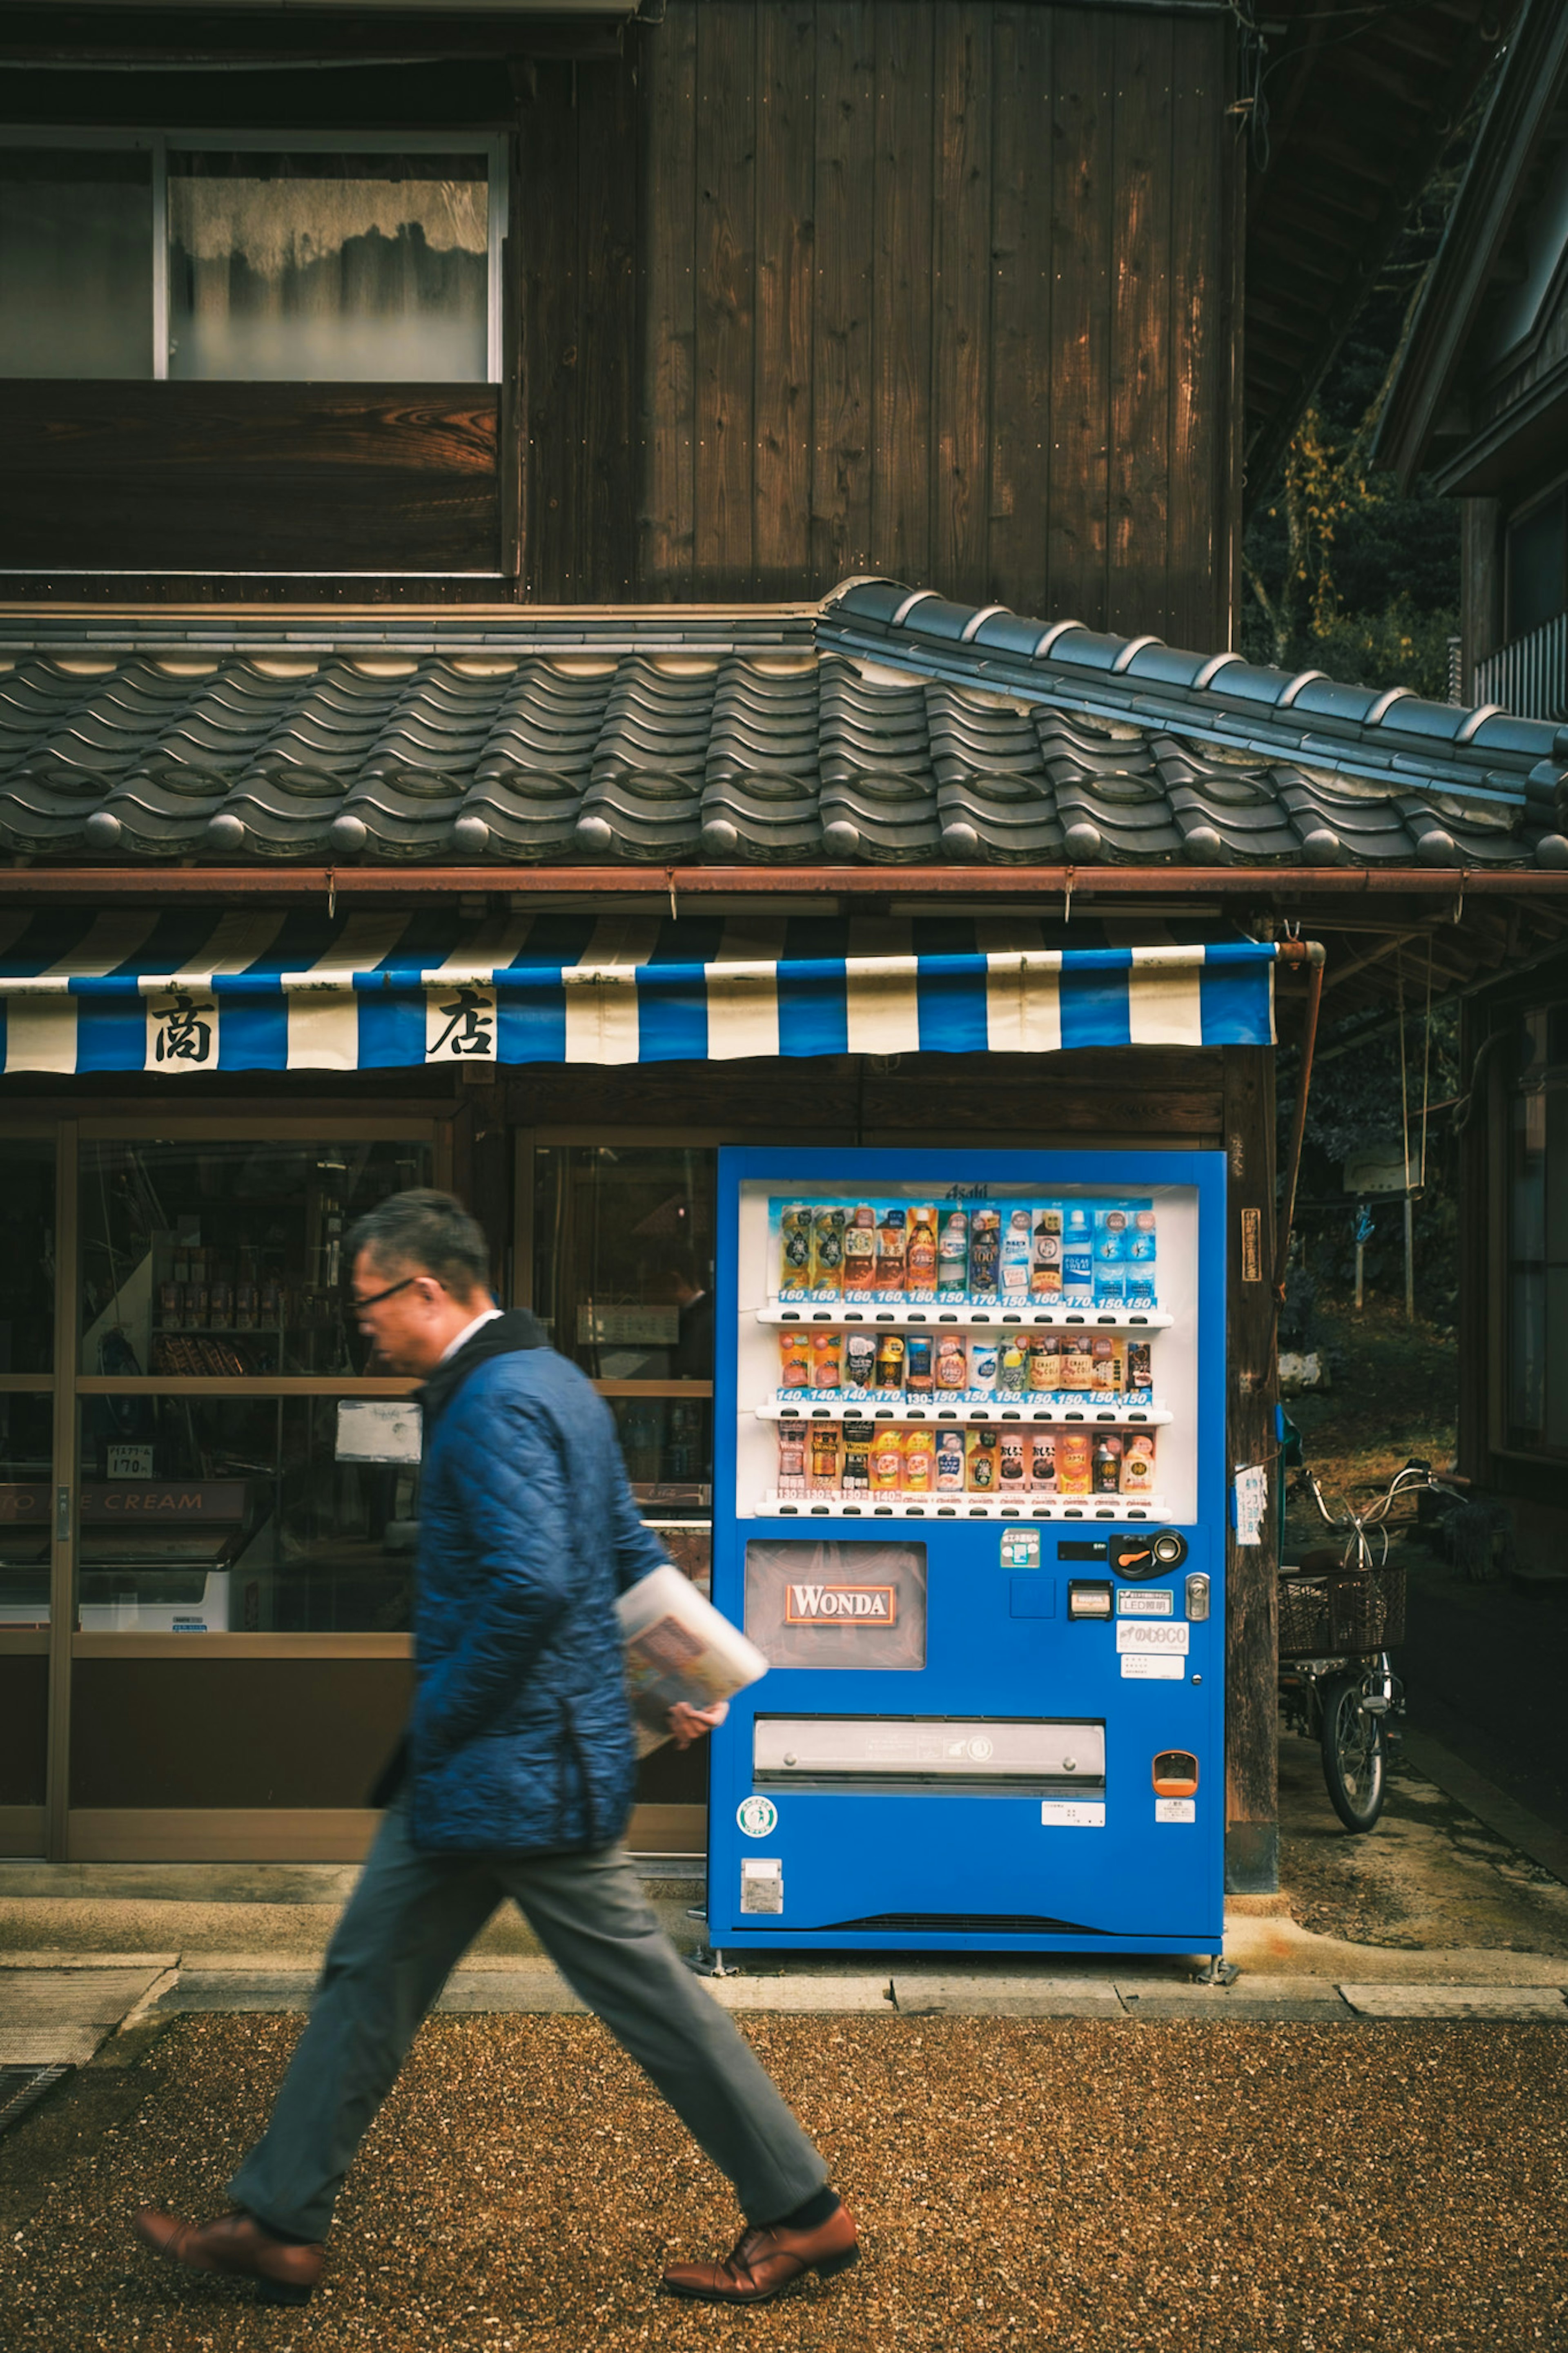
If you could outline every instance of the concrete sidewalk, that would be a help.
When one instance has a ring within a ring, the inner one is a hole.
[[[1432,1779],[1402,1766],[1383,1823],[1365,1839],[1344,1834],[1325,1802],[1314,1750],[1287,1739],[1280,1749],[1284,1893],[1227,1904],[1225,1954],[1239,1973],[1228,1988],[1194,1983],[1199,1957],[826,1953],[747,1957],[743,1974],[702,1979],[714,1999],[738,2012],[852,2016],[1342,2022],[1394,2019],[1487,2019],[1568,2024],[1568,1886]],[[183,2013],[305,2010],[331,1929],[356,1875],[351,1866],[49,1866],[0,1864],[0,2065],[80,2064],[127,2027]],[[447,2015],[573,2013],[582,2009],[513,1912],[499,1914],[449,1981],[437,2010]],[[689,1953],[703,1944],[703,1885],[692,1864],[645,1862],[645,1885],[667,1931]]]

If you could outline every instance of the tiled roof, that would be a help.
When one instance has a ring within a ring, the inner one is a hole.
[[[667,607],[567,633],[528,617],[465,633],[459,616],[417,626],[377,623],[374,641],[316,638],[299,626],[206,623],[198,645],[107,630],[17,647],[0,680],[0,845],[31,860],[337,860],[448,862],[883,862],[1568,866],[1568,730],[1196,654],[964,606],[882,582],[858,582],[771,630],[742,614],[678,635]]]

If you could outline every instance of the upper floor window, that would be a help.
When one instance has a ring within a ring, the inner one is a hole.
[[[1507,628],[1510,641],[1527,637],[1568,608],[1568,495],[1561,490],[1509,525],[1507,540]]]
[[[506,210],[500,141],[165,135],[16,133],[0,137],[0,375],[405,383],[497,381],[500,373],[500,256]]]

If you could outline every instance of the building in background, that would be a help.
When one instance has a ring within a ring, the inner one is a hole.
[[[1408,965],[1468,980],[1540,949],[1568,881],[1553,730],[1247,666],[1230,651],[1243,478],[1287,433],[1497,30],[1480,0],[1417,37],[1395,16],[1322,47],[1310,14],[1261,60],[1218,5],[1007,6],[995,0],[676,0],[647,23],[609,7],[0,8],[11,123],[0,149],[0,930],[6,1163],[24,1233],[0,1314],[0,1831],[9,1852],[79,1859],[348,1857],[369,1833],[364,1798],[405,1706],[417,1457],[401,1388],[366,1368],[343,1309],[342,1236],[364,1206],[408,1182],[458,1183],[496,1238],[498,1290],[537,1307],[611,1399],[644,1506],[701,1576],[711,1461],[709,1282],[720,1142],[1205,1145],[1228,1154],[1232,1202],[1229,1410],[1238,1467],[1272,1446],[1273,986],[1234,993],[1225,951],[1278,944],[1279,1031],[1300,1036],[1311,987],[1299,931],[1326,944],[1339,1007],[1392,991]],[[1274,1560],[1268,1541],[1232,1562],[1231,1871],[1240,1887],[1273,1883]],[[701,1766],[663,1755],[647,1767],[638,1841],[671,1852],[701,1843]]]

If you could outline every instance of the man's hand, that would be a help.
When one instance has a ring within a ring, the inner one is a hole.
[[[668,1720],[676,1746],[683,1749],[724,1721],[728,1713],[728,1701],[721,1700],[701,1711],[686,1703],[677,1703],[669,1709]]]

